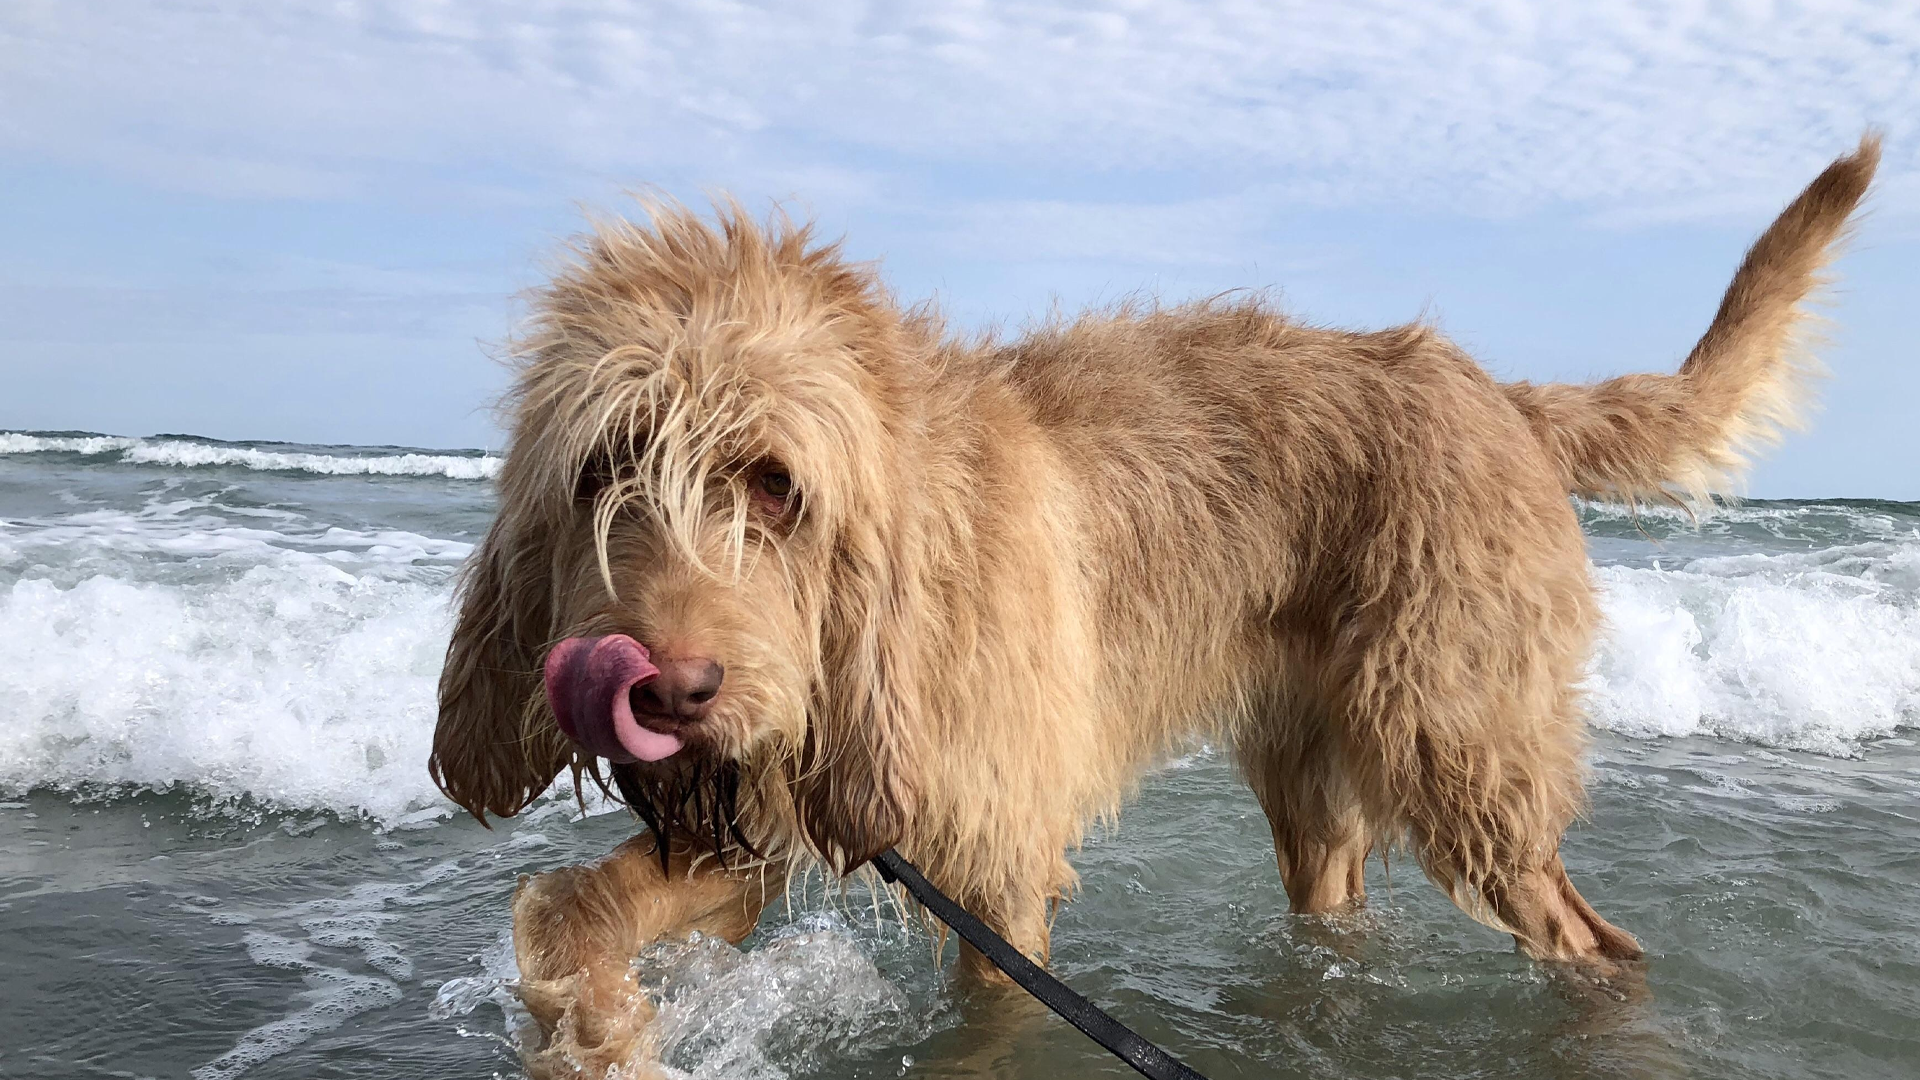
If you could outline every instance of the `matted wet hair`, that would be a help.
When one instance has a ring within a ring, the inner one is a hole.
[[[706,846],[723,866],[730,865],[730,856],[744,855],[757,860],[765,857],[742,831],[740,810],[741,766],[737,760],[697,757],[687,761],[641,767],[631,764],[611,764],[609,773],[618,798],[647,825],[653,836],[663,875],[668,870],[669,854],[677,834],[686,836],[696,846]],[[597,783],[600,779],[596,763],[592,773]]]

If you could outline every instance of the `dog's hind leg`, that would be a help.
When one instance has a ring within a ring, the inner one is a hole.
[[[1345,774],[1342,746],[1323,709],[1292,695],[1277,695],[1255,714],[1236,740],[1236,752],[1243,770],[1270,823],[1279,871],[1294,914],[1324,914],[1355,906],[1365,900],[1364,868],[1373,843],[1362,807]]]
[[[1574,684],[1574,655],[1542,645],[1551,635],[1501,634],[1495,618],[1427,619],[1422,611],[1400,612],[1387,632],[1373,639],[1348,674],[1349,687],[1340,710],[1348,770],[1370,821],[1383,833],[1406,837],[1426,873],[1469,915],[1512,936],[1535,959],[1574,961],[1602,969],[1642,955],[1637,941],[1599,916],[1569,881],[1558,852],[1562,835],[1582,801],[1584,736]]]
[[[1323,914],[1349,909],[1366,901],[1364,868],[1373,846],[1370,832],[1357,804],[1325,804],[1311,808],[1312,817],[1301,817],[1297,799],[1285,816],[1268,810],[1282,882],[1294,914]]]

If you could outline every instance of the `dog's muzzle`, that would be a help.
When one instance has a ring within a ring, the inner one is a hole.
[[[662,672],[652,663],[647,649],[623,633],[597,637],[570,637],[553,646],[544,664],[546,695],[560,728],[569,738],[595,755],[620,763],[661,761],[682,750],[683,740],[675,733],[659,731],[640,722],[632,707],[632,691],[659,678]]]

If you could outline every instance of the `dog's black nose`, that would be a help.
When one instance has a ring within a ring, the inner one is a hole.
[[[633,689],[632,704],[636,718],[688,723],[699,721],[707,715],[723,681],[724,666],[707,658],[657,659],[653,660],[659,671],[659,676]]]

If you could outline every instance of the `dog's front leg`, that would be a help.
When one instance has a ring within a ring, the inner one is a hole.
[[[647,944],[700,931],[737,944],[755,928],[767,893],[781,891],[762,866],[748,871],[727,870],[710,855],[697,861],[695,849],[674,845],[664,872],[651,833],[625,841],[602,861],[522,878],[513,900],[515,955],[520,974],[519,994],[540,1029],[540,1045],[526,1054],[532,1076],[600,1077],[619,1067],[623,1076],[642,1074],[656,1054],[646,1035],[653,1012],[634,980],[630,962]]]

